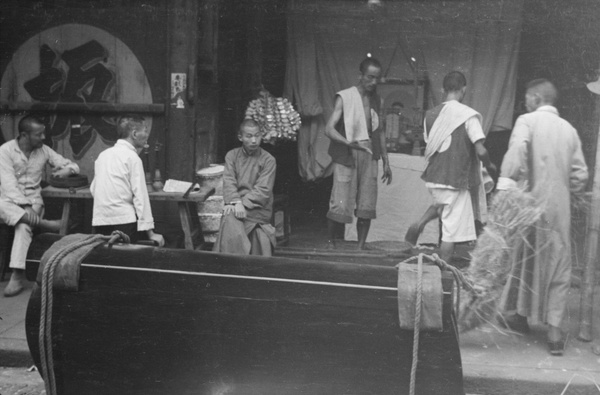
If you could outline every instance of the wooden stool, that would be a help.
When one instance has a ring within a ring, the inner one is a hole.
[[[5,274],[8,272],[9,268],[10,257],[14,235],[14,228],[0,221],[0,281],[4,281]]]
[[[289,210],[289,197],[284,194],[279,194],[274,196],[273,209],[273,214],[271,223],[275,228],[275,218],[277,214],[281,212],[283,215],[283,233],[276,233],[277,246],[286,246],[289,242],[289,237],[291,232],[291,228]]]

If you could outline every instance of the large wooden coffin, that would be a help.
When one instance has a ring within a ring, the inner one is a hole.
[[[395,267],[297,259],[253,257],[118,244],[111,248],[101,245],[82,262],[79,292],[55,291],[52,331],[55,374],[59,394],[71,395],[94,394],[277,394],[408,394],[414,332],[399,328],[397,292],[397,271]],[[422,332],[420,338],[416,389],[418,394],[464,394],[460,356],[451,305],[452,280],[444,275],[443,330]],[[38,335],[41,291],[36,284],[29,303],[26,321],[27,338],[34,359],[39,366]],[[28,277],[34,278],[42,255],[58,236],[41,235],[34,240],[28,259]]]

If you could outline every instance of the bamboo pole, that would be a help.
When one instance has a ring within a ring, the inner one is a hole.
[[[595,282],[595,274],[598,256],[597,257],[600,225],[600,128],[597,138],[597,141],[591,203],[591,213],[588,219],[587,233],[585,247],[585,267],[583,277],[580,307],[580,318],[578,339],[585,341],[589,341],[593,340],[593,330],[592,326],[593,318],[593,294]],[[596,98],[597,108],[600,103],[600,99]]]

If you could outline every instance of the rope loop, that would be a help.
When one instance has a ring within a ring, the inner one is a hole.
[[[459,269],[447,263],[438,256],[437,252],[430,255],[423,253],[421,253],[416,256],[410,257],[400,263],[410,263],[416,260],[426,258],[429,262],[434,263],[442,270],[450,271],[453,275],[457,283],[464,289],[469,292],[473,291],[473,285],[471,281],[469,281]]]
[[[115,243],[119,241],[123,243],[128,244],[130,243],[130,237],[125,233],[119,230],[114,230],[111,234],[110,236],[105,236],[108,241],[108,245],[111,246]]]

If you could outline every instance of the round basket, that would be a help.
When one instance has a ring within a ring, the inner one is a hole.
[[[207,234],[219,231],[222,214],[220,213],[218,214],[199,214],[199,220],[203,233]]]
[[[198,214],[221,214],[224,207],[224,203],[223,196],[214,195],[211,196],[203,202],[198,202]]]
[[[75,174],[64,178],[54,177],[49,177],[48,183],[52,186],[58,188],[77,188],[89,185],[87,176],[79,174]]]
[[[220,165],[211,165],[210,167],[204,168],[197,171],[197,178],[201,187],[211,188],[215,188],[215,195],[222,196],[223,192],[223,176],[224,166]]]

